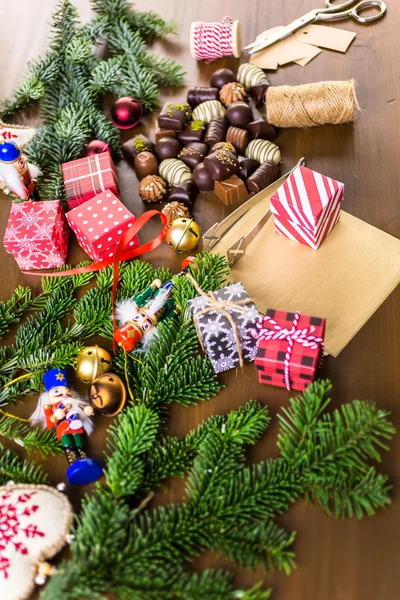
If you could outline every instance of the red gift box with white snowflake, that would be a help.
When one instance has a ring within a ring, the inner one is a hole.
[[[116,171],[111,156],[109,152],[104,152],[62,164],[62,171],[67,202],[70,209],[77,207],[104,191],[109,190],[115,195],[119,197]]]
[[[344,195],[344,184],[305,167],[301,165],[294,169],[287,179],[278,189],[271,198],[270,205],[271,211],[274,215],[275,231],[281,235],[310,247],[316,251],[339,220],[341,205]]]
[[[65,264],[68,248],[69,230],[60,201],[19,202],[12,205],[3,241],[4,246],[7,252],[13,255],[18,265],[21,270],[44,269],[56,268]]]
[[[259,382],[302,391],[315,379],[316,371],[323,357],[324,347],[324,336],[326,320],[322,318],[307,316],[302,314],[269,309],[265,316],[261,317],[257,324],[257,351],[255,362],[258,373]]]
[[[135,217],[120,201],[111,191],[105,191],[66,214],[68,223],[76,235],[79,244],[92,260],[97,261],[114,256],[118,244],[123,235],[135,223]],[[124,249],[132,249],[140,244],[136,235]]]

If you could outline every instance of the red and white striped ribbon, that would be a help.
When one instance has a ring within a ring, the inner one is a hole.
[[[192,45],[196,61],[204,60],[208,63],[220,58],[233,55],[233,22],[232,18],[228,16],[224,16],[219,23],[215,22],[208,23],[202,22],[194,22],[192,26]]]
[[[323,338],[312,335],[315,328],[312,324],[309,328],[297,329],[300,316],[299,310],[295,314],[292,329],[283,328],[273,319],[267,315],[260,318],[257,323],[258,335],[258,346],[262,340],[287,340],[288,343],[285,355],[284,366],[284,377],[287,390],[291,390],[290,381],[290,361],[294,343],[298,343],[305,347],[312,349],[316,349],[321,345],[321,356],[323,356],[324,342]],[[267,329],[263,326],[266,320],[272,329]]]

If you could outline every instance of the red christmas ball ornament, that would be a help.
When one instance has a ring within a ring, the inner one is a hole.
[[[121,129],[130,129],[135,127],[139,123],[143,116],[143,108],[140,102],[134,98],[130,97],[121,97],[113,105],[111,109],[111,119],[115,126]]]
[[[109,146],[106,142],[99,140],[92,140],[91,142],[86,145],[83,152],[83,156],[86,157],[95,155],[100,154],[104,152],[110,151],[110,147]]]

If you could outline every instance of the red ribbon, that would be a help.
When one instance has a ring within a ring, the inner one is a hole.
[[[150,210],[138,217],[131,228],[127,229],[119,241],[114,257],[111,257],[90,265],[74,268],[66,271],[50,272],[29,272],[23,271],[24,274],[36,276],[55,277],[69,276],[83,273],[99,271],[113,264],[114,266],[114,274],[112,290],[112,314],[114,329],[116,329],[115,314],[115,300],[119,277],[119,266],[120,262],[131,259],[151,251],[156,248],[163,242],[168,224],[167,217],[161,212],[154,210]],[[123,250],[126,245],[131,241],[140,230],[152,217],[157,215],[160,217],[163,227],[161,231],[155,238],[148,242],[135,248],[127,250]],[[114,343],[114,353],[115,351],[115,341]]]

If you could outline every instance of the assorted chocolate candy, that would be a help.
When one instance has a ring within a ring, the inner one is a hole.
[[[162,161],[169,158],[176,158],[182,149],[182,145],[178,139],[171,137],[165,137],[159,139],[156,143],[154,149],[156,155],[159,160]]]
[[[215,87],[195,87],[188,90],[187,100],[190,105],[193,109],[200,104],[207,101],[215,100],[219,100],[219,90]]]
[[[157,120],[160,129],[176,131],[181,131],[190,119],[192,112],[192,110],[189,104],[174,104],[170,102],[164,103],[164,105]]]
[[[189,122],[189,123],[182,131],[178,133],[177,137],[182,144],[186,144],[192,142],[200,142],[203,140],[206,130],[206,124],[201,120],[194,120]]]
[[[225,84],[236,81],[236,78],[234,72],[227,68],[223,68],[216,70],[212,76],[210,81],[210,85],[219,89],[223,87]]]
[[[199,192],[214,191],[216,196],[227,205],[239,202],[260,191],[280,177],[279,164],[281,160],[280,150],[273,142],[277,135],[276,129],[253,111],[252,107],[262,105],[269,83],[263,71],[254,65],[246,63],[240,66],[237,75],[228,68],[219,69],[212,75],[209,86],[190,88],[187,94],[187,101],[180,104],[171,102],[164,104],[156,123],[155,144],[143,135],[138,135],[124,144],[122,148],[126,158],[134,163],[135,170],[140,181],[139,193],[144,202],[170,202],[167,212],[169,217],[182,210],[182,206],[190,209]]]
[[[134,160],[134,168],[137,176],[139,180],[140,180],[149,175],[153,175],[158,174],[158,162],[156,157],[153,153],[148,151],[144,151],[139,153]]]

